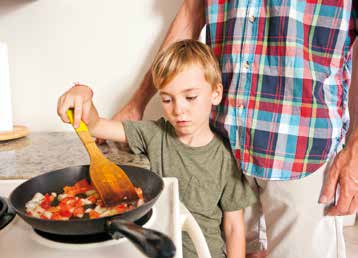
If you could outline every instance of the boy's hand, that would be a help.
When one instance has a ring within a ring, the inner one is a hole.
[[[93,92],[88,86],[79,84],[77,84],[66,92],[59,98],[57,108],[57,112],[60,117],[64,122],[69,123],[70,122],[67,116],[66,111],[71,108],[74,108],[74,126],[76,129],[79,125],[81,118],[87,125],[89,121],[89,116],[91,108]]]

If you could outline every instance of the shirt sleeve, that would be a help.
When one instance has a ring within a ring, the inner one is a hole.
[[[252,190],[249,185],[245,177],[244,177],[241,169],[238,169],[236,162],[233,156],[232,156],[227,166],[228,177],[227,178],[220,201],[220,205],[223,211],[232,211],[239,210],[252,205],[257,201],[256,195]]]
[[[166,121],[162,118],[156,121],[123,121],[124,129],[128,144],[131,151],[136,154],[142,154],[140,153],[146,154],[151,140],[156,135],[162,131]]]

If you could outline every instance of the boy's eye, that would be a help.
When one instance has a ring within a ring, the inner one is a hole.
[[[171,99],[170,98],[167,98],[160,100],[164,103],[170,103],[171,101]]]
[[[185,98],[189,101],[193,101],[199,96],[188,96]]]

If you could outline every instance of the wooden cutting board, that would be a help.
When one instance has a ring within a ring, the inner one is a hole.
[[[15,139],[23,137],[29,134],[29,131],[27,127],[20,125],[14,125],[13,130],[13,131],[4,132],[0,132],[0,141],[3,141]]]

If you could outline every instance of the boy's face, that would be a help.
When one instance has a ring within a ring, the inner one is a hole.
[[[197,133],[199,135],[209,129],[209,121],[212,105],[216,105],[220,103],[222,96],[222,85],[220,84],[213,90],[211,85],[205,80],[204,73],[202,66],[195,64],[193,64],[184,69],[183,71],[178,74],[166,85],[159,92],[164,113],[165,116],[175,129],[178,136],[194,135]]]

